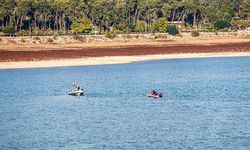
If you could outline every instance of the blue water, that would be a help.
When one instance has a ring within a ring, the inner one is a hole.
[[[0,70],[0,149],[102,149],[195,149],[199,150],[204,149],[238,149],[245,150],[250,149],[250,57],[239,57],[237,58],[223,58],[189,59],[167,60],[118,65],[95,66],[85,67],[74,67],[31,69]],[[77,82],[82,83],[87,95],[83,97],[74,97],[66,95],[72,84]],[[149,99],[144,95],[153,88],[167,95],[162,99]]]

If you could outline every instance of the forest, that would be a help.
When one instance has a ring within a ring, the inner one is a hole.
[[[83,34],[102,34],[106,32],[125,33],[142,32],[166,32],[171,25],[181,30],[189,30],[210,31],[227,29],[234,30],[250,27],[250,0],[0,0],[0,32],[7,33],[17,33],[21,35],[49,35],[54,33],[63,34],[70,34],[74,33]]]

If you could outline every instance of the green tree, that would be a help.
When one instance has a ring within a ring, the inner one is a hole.
[[[23,30],[30,30],[31,33],[47,34],[47,30],[60,32],[67,30],[73,30],[76,32],[80,32],[85,33],[89,31],[85,29],[84,24],[78,21],[85,17],[88,18],[88,24],[92,23],[95,27],[99,27],[100,33],[104,31],[110,31],[113,27],[121,33],[133,32],[133,31],[137,30],[141,32],[145,30],[142,28],[142,21],[146,22],[146,31],[159,32],[165,32],[167,26],[161,18],[166,18],[166,21],[181,21],[184,25],[194,27],[213,26],[216,21],[225,20],[231,23],[235,17],[239,17],[245,19],[250,17],[250,0],[172,0],[0,0],[0,29],[9,26],[14,26],[16,31]],[[237,27],[237,21],[234,21]]]
[[[89,3],[89,7],[90,7],[92,22],[93,20],[94,24],[98,26],[101,33],[102,29],[107,30],[108,27],[113,25],[113,15],[114,1],[112,0],[101,0],[97,1],[95,0],[91,0]]]
[[[81,19],[74,20],[71,27],[72,28],[72,32],[77,34],[78,33],[89,33],[93,28],[93,23],[87,18],[85,17]]]
[[[66,5],[64,12],[65,10],[65,14],[68,19],[72,21],[72,20],[76,20],[82,18],[87,15],[89,15],[89,9],[86,3],[82,0],[69,0],[69,3],[68,1],[67,6],[65,2],[65,6]],[[73,8],[75,9],[72,9]]]
[[[160,7],[161,9],[161,4],[160,0],[141,0],[139,4],[139,10],[141,10],[140,13],[140,18],[141,20],[145,20],[147,24],[147,31],[149,31],[150,30],[152,25],[154,21],[158,19],[158,14],[161,10]]]
[[[146,24],[145,21],[141,21],[139,19],[136,23],[136,28],[135,26],[136,31],[141,32],[145,32],[146,28]]]
[[[162,10],[163,17],[168,18],[171,14],[171,8],[172,8],[170,4],[166,2],[164,3],[163,4],[161,8],[161,12]]]
[[[168,22],[166,18],[161,18],[157,20],[152,27],[152,31],[155,32],[167,32]]]
[[[250,17],[250,0],[243,0],[241,7],[242,11],[242,15],[245,17]]]

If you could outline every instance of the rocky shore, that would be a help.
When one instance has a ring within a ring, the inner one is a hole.
[[[80,44],[89,43],[97,43],[118,42],[135,42],[133,41],[142,42],[149,42],[158,41],[163,42],[175,40],[190,40],[197,39],[195,40],[210,39],[231,38],[250,38],[250,32],[248,31],[239,31],[237,32],[201,32],[200,31],[199,36],[195,37],[192,36],[190,32],[183,32],[176,36],[170,35],[166,33],[162,33],[142,34],[118,34],[114,36],[116,37],[109,38],[104,35],[86,35],[58,36],[29,36],[7,37],[0,37],[0,48],[5,45],[28,45],[49,44],[69,44],[82,43]]]

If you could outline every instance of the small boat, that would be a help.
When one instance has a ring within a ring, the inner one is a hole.
[[[75,87],[72,91],[68,93],[68,95],[75,96],[84,96],[84,93],[83,88],[82,90],[79,84],[74,84],[74,88]]]
[[[162,98],[163,96],[163,94],[161,93],[157,93],[157,92],[153,90],[154,91],[152,91],[146,95],[149,97],[156,98]]]
[[[156,98],[160,98],[164,96],[161,94],[156,94],[158,95],[152,94],[147,94],[148,97]]]
[[[84,92],[81,88],[80,90],[72,90],[72,91],[68,93],[68,95],[75,96],[84,96]]]

